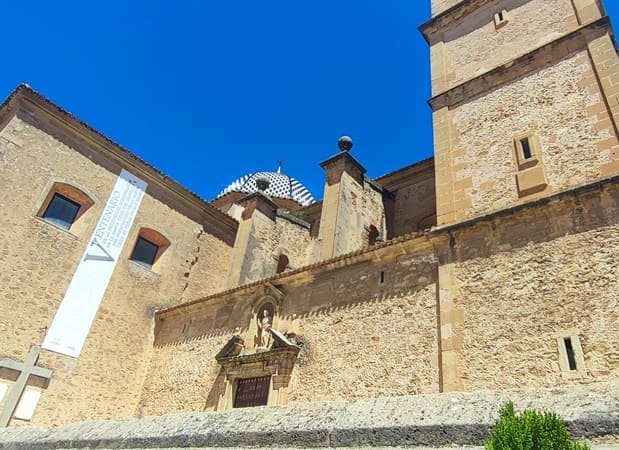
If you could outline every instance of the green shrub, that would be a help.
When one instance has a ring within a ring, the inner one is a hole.
[[[572,440],[569,432],[564,422],[557,414],[549,412],[542,413],[534,411],[525,411],[517,416],[515,412],[513,403],[509,402],[501,408],[500,419],[496,424],[491,433],[491,437],[485,444],[486,450],[590,450],[589,446],[577,443]]]
[[[295,211],[291,211],[290,214],[299,219],[304,220],[306,219],[306,212],[302,210],[293,210]]]

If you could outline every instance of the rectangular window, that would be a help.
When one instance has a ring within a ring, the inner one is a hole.
[[[559,361],[559,365],[563,378],[568,379],[579,379],[587,376],[586,364],[584,354],[579,335],[579,331],[575,329],[558,331],[555,335],[557,340]]]
[[[157,254],[159,250],[159,246],[147,240],[142,237],[138,237],[137,241],[130,259],[137,263],[145,266],[151,268],[155,261]]]
[[[528,137],[524,138],[520,140],[524,160],[528,160],[532,157],[532,153],[530,144],[529,139]]]
[[[577,366],[575,356],[574,350],[572,344],[571,338],[567,337],[569,338],[564,338],[564,343],[569,366],[569,370],[573,371],[577,370]]]
[[[541,156],[541,147],[540,140],[534,132],[531,131],[514,136],[513,140],[515,161],[516,165],[516,178],[519,197],[524,197],[544,191],[548,185]]]
[[[494,15],[495,30],[496,29],[497,30],[507,24],[509,20],[508,14],[506,10],[502,10],[498,12]]]
[[[64,229],[69,230],[71,226],[74,222],[81,206],[79,203],[75,202],[60,194],[56,193],[55,192],[48,206],[43,215],[44,219]]]
[[[381,271],[379,277],[379,283],[382,284],[384,283],[385,279],[385,272],[383,271]]]
[[[270,386],[270,376],[240,379],[238,381],[236,394],[234,402],[234,408],[261,406],[267,405],[268,397]]]

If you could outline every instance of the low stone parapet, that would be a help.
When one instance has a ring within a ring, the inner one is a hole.
[[[222,447],[235,448],[251,447],[314,448],[347,447],[411,447],[418,446],[435,447],[461,445],[481,445],[498,417],[500,406],[511,399],[518,409],[552,410],[560,414],[566,421],[574,437],[581,439],[608,439],[619,436],[619,383],[600,384],[509,392],[490,392],[456,393],[362,400],[353,403],[344,401],[295,404],[285,407],[264,407],[237,409],[221,413],[183,413],[121,421],[84,422],[57,428],[13,428],[0,431],[0,449],[23,450],[76,449],[96,448],[105,449],[204,448]]]

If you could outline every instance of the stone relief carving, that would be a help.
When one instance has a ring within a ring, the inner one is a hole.
[[[269,348],[271,333],[273,322],[273,318],[270,313],[268,308],[265,306],[257,316],[258,332],[258,350],[265,350]]]

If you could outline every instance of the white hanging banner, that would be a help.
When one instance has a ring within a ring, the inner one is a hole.
[[[75,358],[79,356],[111,277],[147,187],[146,183],[123,169],[115,185],[88,245],[43,342],[42,348]]]

